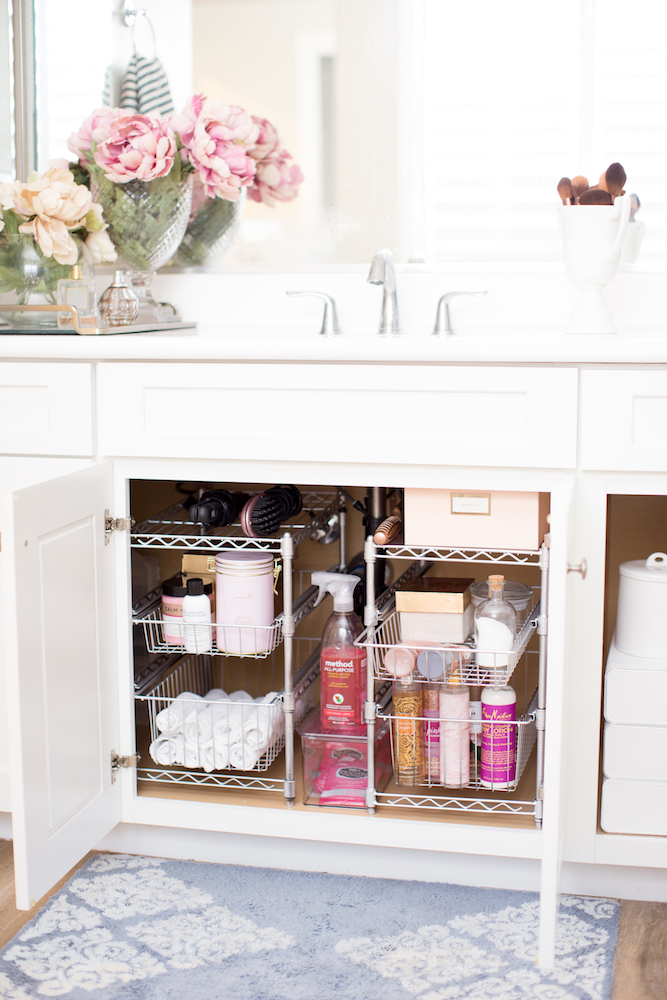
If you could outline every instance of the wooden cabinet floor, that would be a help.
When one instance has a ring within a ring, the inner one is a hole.
[[[667,903],[623,901],[622,905],[618,944],[615,957],[612,995],[611,1000],[663,1000],[667,994]],[[19,931],[86,861],[97,852],[91,852],[59,882],[30,911],[18,911],[14,905],[14,885],[11,841],[0,841],[0,948],[4,947]]]

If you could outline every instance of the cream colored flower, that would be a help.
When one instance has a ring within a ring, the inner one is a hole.
[[[93,264],[100,264],[115,261],[117,258],[117,254],[113,244],[106,230],[96,231],[90,232],[85,241],[84,248],[88,250],[91,260]]]
[[[84,222],[86,229],[90,232],[99,232],[107,228],[109,224],[105,224],[103,216],[103,209],[101,204],[92,202],[90,209],[85,218]]]
[[[66,225],[62,220],[56,220],[37,216],[31,220],[19,226],[19,233],[32,234],[45,257],[52,257],[59,263],[65,265],[73,265],[77,263],[78,257],[78,247],[72,238]]]
[[[0,204],[3,210],[12,210],[15,206],[15,200],[20,191],[22,185],[20,181],[6,182],[0,184]]]
[[[42,175],[31,175],[31,180],[22,186],[16,201],[16,207],[20,214],[28,216],[37,215],[43,220],[60,221],[71,229],[79,228],[92,206],[92,195],[86,187],[75,182],[71,171],[51,168]]]

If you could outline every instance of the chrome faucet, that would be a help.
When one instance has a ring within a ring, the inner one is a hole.
[[[369,283],[383,285],[383,294],[380,324],[378,334],[396,335],[400,333],[396,289],[396,280],[392,254],[390,250],[377,251],[372,261],[370,271],[367,279]]]

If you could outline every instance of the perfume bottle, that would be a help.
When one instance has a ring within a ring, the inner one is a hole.
[[[126,284],[123,270],[117,270],[114,274],[113,282],[101,295],[99,303],[99,310],[102,321],[106,326],[124,326],[131,325],[136,321],[139,310],[139,303],[137,294]]]
[[[95,283],[94,279],[82,277],[82,268],[78,265],[72,266],[71,278],[57,281],[57,298],[58,304],[75,306],[78,311],[78,325],[96,326],[95,293]],[[74,314],[69,311],[58,313],[58,328],[74,329]]]

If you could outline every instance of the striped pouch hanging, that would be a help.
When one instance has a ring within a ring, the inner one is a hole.
[[[175,110],[169,85],[165,71],[159,59],[155,57],[150,59],[135,53],[129,63],[122,81],[119,102],[119,107],[143,114],[157,113],[163,115],[170,114]]]

